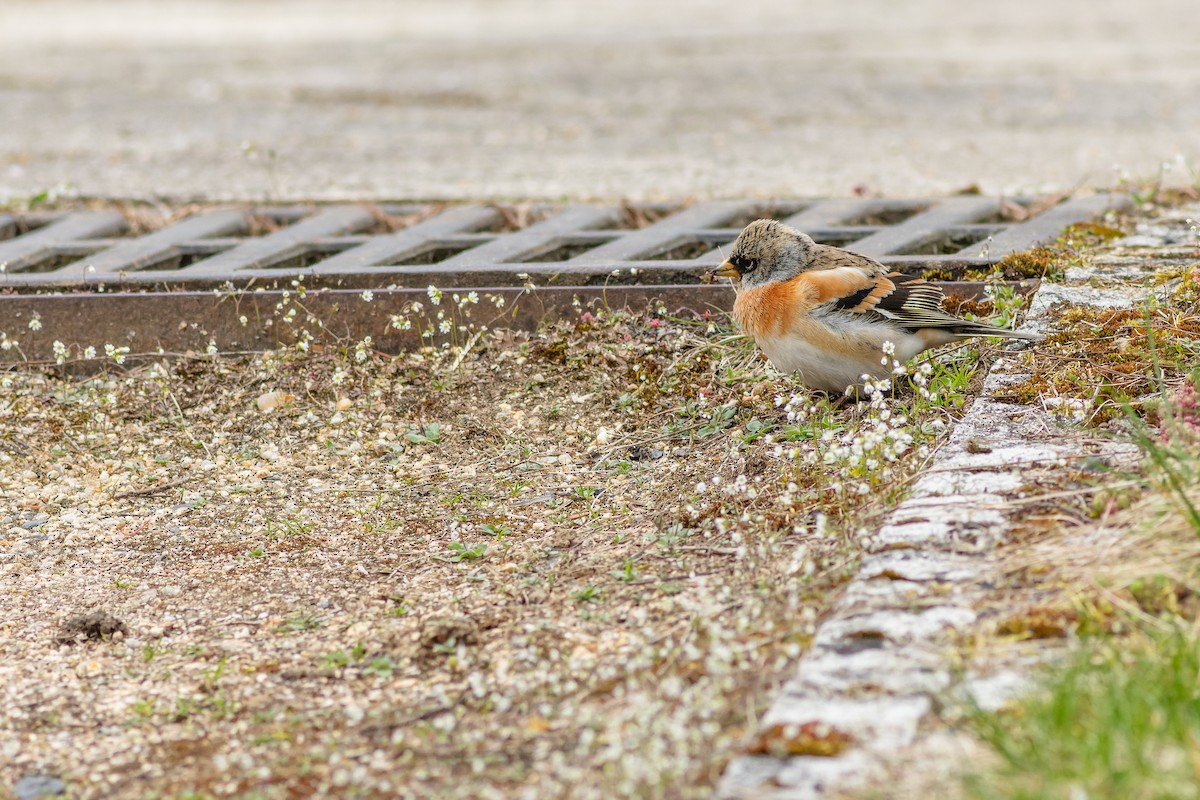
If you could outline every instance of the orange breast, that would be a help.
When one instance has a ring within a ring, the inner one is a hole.
[[[733,312],[734,318],[744,332],[757,340],[764,338],[781,336],[787,331],[796,316],[808,312],[814,304],[814,290],[803,281],[793,280],[779,283],[774,283],[745,290],[738,295]]]

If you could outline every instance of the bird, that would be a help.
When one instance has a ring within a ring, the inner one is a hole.
[[[880,380],[892,373],[892,359],[902,364],[925,350],[968,338],[990,336],[1037,341],[1044,337],[963,319],[941,310],[944,295],[938,287],[921,278],[890,270],[870,257],[833,246],[816,243],[810,236],[777,220],[761,219],[749,223],[738,235],[727,258],[710,275],[732,280],[736,295],[732,316],[740,328],[755,341],[772,365],[783,373],[796,373],[806,386],[831,393],[849,392],[869,379]]]

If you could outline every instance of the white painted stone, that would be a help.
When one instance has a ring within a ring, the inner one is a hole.
[[[823,758],[811,756],[793,758],[776,776],[775,781],[780,788],[764,796],[773,800],[814,800],[828,796],[831,789],[845,791],[864,786],[871,780],[883,776],[882,768],[877,760],[862,752],[851,750],[837,758]]]
[[[959,552],[992,546],[1001,539],[1005,528],[1005,517],[997,507],[981,506],[975,501],[955,496],[947,498],[930,497],[920,498],[912,504],[905,504],[892,515],[893,523],[884,525],[867,543],[867,549],[872,552],[908,548],[948,548]],[[977,495],[973,497],[988,497],[990,502],[997,505],[999,499],[992,495]],[[918,504],[923,500],[942,500],[937,504]]]
[[[909,581],[899,579],[852,581],[844,590],[838,605],[840,611],[852,613],[858,610],[858,606],[869,608],[908,607],[933,593],[933,588],[928,583]],[[939,592],[938,597],[944,596]]]
[[[960,630],[974,623],[977,614],[969,608],[954,606],[935,606],[916,611],[884,610],[842,618],[832,618],[823,624],[814,639],[813,646],[821,648],[840,648],[857,639],[876,634],[887,641],[898,644],[908,644],[916,642],[935,643],[946,638],[946,634]]]
[[[947,471],[960,469],[969,471],[990,470],[1017,470],[1033,466],[1052,466],[1071,452],[1065,448],[1042,445],[1010,444],[1006,446],[996,446],[984,452],[963,452],[952,456],[939,465],[939,470]]]
[[[955,554],[900,551],[869,555],[863,560],[857,579],[862,580],[899,578],[908,581],[969,581],[979,577],[980,567],[976,559]]]
[[[768,796],[766,786],[775,784],[777,776],[784,768],[785,762],[774,757],[762,755],[747,755],[732,759],[722,777],[720,796],[729,800],[759,800]]]
[[[805,696],[799,697],[786,692],[768,712],[763,721],[764,725],[787,724],[801,725],[813,722],[824,723],[857,739],[857,747],[870,751],[894,751],[911,743],[915,737],[919,721],[931,708],[931,699],[926,696],[879,696],[861,699],[841,697],[826,698]]]
[[[886,525],[867,541],[867,549],[872,552],[877,552],[891,549],[918,548],[931,546],[940,547],[949,545],[954,537],[954,532],[948,522],[943,520],[935,522],[911,522],[898,525]]]
[[[964,494],[977,494],[988,491],[1015,492],[1024,482],[1024,478],[1015,472],[965,472],[961,471],[945,472],[938,471],[924,476],[914,484],[913,493],[919,492],[922,496],[936,495],[941,496],[956,496]]]
[[[1038,291],[1030,305],[1029,318],[1035,323],[1045,316],[1050,308],[1059,303],[1099,307],[1129,308],[1142,300],[1147,295],[1145,290],[1125,288],[1110,288],[1087,286],[1073,286],[1045,283]]]
[[[973,495],[961,495],[950,498],[933,496],[925,497],[911,497],[894,510],[890,518],[893,523],[901,523],[940,511],[952,513],[974,513],[997,512],[1005,507],[1003,497],[993,493],[981,493]]]
[[[1138,257],[1111,257],[1102,262],[1096,262],[1092,267],[1072,267],[1065,270],[1067,280],[1072,283],[1084,283],[1094,281],[1116,281],[1132,279],[1141,276],[1144,272],[1145,259]]]
[[[1013,385],[1021,383],[1032,377],[1032,373],[1012,371],[1010,372],[994,372],[987,377],[984,387],[985,391],[994,392],[1000,389]],[[1023,413],[1024,408],[1020,406],[1015,406],[1010,413],[1014,413],[1018,411]]]
[[[1117,240],[1112,244],[1122,247],[1152,247],[1161,246],[1164,242],[1162,235],[1135,234]]]
[[[868,649],[848,654],[815,650],[807,657],[791,691],[812,694],[881,692],[898,695],[932,694],[944,691],[951,683],[951,674],[944,669],[944,654],[939,651],[918,647],[887,647],[878,649]]]

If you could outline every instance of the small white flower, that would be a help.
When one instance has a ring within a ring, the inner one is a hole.
[[[368,303],[372,301],[374,296],[372,290],[364,290],[360,296],[363,301]]]
[[[427,287],[427,294],[431,302],[435,305],[439,305],[442,298],[442,291],[432,284]]]
[[[206,353],[211,356],[218,355],[219,349],[214,339],[209,341],[206,351]]]
[[[449,332],[453,328],[452,323],[448,320],[443,319],[438,326],[440,332],[444,334]]]
[[[96,350],[94,346],[89,345],[84,349],[83,356],[86,359],[92,359],[96,357]]]
[[[477,292],[472,291],[467,294],[467,302],[473,305],[479,303],[479,297]]]
[[[109,343],[104,344],[105,355],[113,359],[116,364],[123,364],[125,360],[125,355],[130,351],[130,347],[117,347]]]
[[[239,321],[240,325],[244,327],[248,325],[248,319],[246,315],[239,315]]]
[[[355,359],[360,363],[365,362],[369,357],[369,352],[373,342],[371,337],[367,336],[360,342],[356,346]]]
[[[343,370],[339,369],[332,374],[331,379],[334,385],[341,385],[346,380],[346,375]]]
[[[67,357],[67,347],[63,342],[56,340],[53,343],[53,351],[55,355],[56,363],[60,365],[64,363]]]
[[[893,356],[895,353],[895,344],[890,341],[885,341],[882,346],[882,351],[884,355],[889,356]]]
[[[34,316],[29,320],[28,324],[28,328],[33,331],[40,331],[42,327],[42,323],[39,316]]]

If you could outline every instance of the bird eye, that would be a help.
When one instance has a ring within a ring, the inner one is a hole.
[[[730,258],[730,261],[740,273],[744,273],[752,271],[758,267],[758,260],[747,258],[741,255],[735,255]]]

